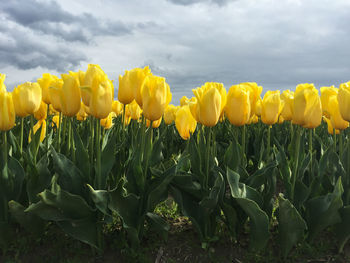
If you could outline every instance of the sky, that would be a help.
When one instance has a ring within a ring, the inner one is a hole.
[[[185,95],[192,98],[192,89],[199,87],[208,81],[223,82],[227,91],[231,85],[249,81],[256,82],[266,90],[287,89],[294,90],[298,83],[314,83],[316,87],[336,85],[350,80],[350,1],[346,0],[191,0],[75,0],[46,1],[40,0],[0,0],[0,72],[7,75],[5,83],[8,90],[25,81],[34,81],[46,72],[58,75],[69,71],[86,70],[89,63],[99,64],[114,82],[117,94],[118,76],[126,70],[149,65],[153,74],[165,77],[171,88],[173,96],[173,104],[178,105],[180,98]]]

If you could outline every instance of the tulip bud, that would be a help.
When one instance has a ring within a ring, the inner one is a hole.
[[[61,110],[64,115],[70,117],[74,116],[79,112],[81,105],[81,94],[79,86],[79,81],[74,76],[67,74],[61,74],[63,82],[61,97]]]
[[[350,121],[350,80],[349,82],[340,84],[339,91],[337,96],[339,104],[339,108],[342,118],[347,121]]]
[[[334,133],[334,129],[335,131],[336,134],[340,134],[340,130],[335,129],[334,128],[330,119],[325,116],[322,117],[325,122],[326,120],[327,125],[327,129],[329,134],[333,135]]]
[[[195,119],[193,117],[191,113],[190,109],[188,105],[186,105],[179,108],[176,113],[175,125],[177,130],[182,138],[185,140],[189,139],[191,134],[193,134],[196,128],[197,123]]]
[[[112,106],[112,110],[116,115],[116,116],[120,115],[123,111],[123,104],[118,101],[113,101]]]
[[[42,92],[42,100],[47,104],[51,104],[49,92],[49,87],[50,87],[52,82],[56,82],[58,79],[58,77],[50,74],[48,73],[44,73],[41,79],[40,77],[37,81],[41,88]]]
[[[303,126],[305,128],[314,128],[320,125],[322,117],[322,111],[321,102],[320,98],[318,94],[318,90],[315,88],[313,84],[299,84],[296,89],[294,96],[293,111],[293,123]]]
[[[225,114],[228,119],[230,123],[236,126],[240,126],[244,125],[249,121],[251,114],[251,106],[249,96],[249,91],[242,85],[232,85],[227,95],[227,101],[225,109]]]
[[[162,120],[162,116],[159,120],[153,121],[152,122],[152,128],[158,128],[160,125]],[[149,127],[150,127],[150,120],[146,119],[146,126]]]
[[[61,105],[63,93],[62,90],[63,84],[63,80],[61,79],[56,79],[56,81],[52,82],[50,87],[49,90],[49,95],[52,106],[56,111],[61,112],[62,110],[62,105]]]
[[[294,92],[289,90],[284,90],[281,95],[281,100],[282,100],[284,105],[281,114],[281,115],[283,119],[282,123],[285,120],[289,121],[292,120],[293,116],[293,110],[294,96]]]
[[[115,113],[113,112],[111,112],[105,119],[101,119],[100,121],[100,125],[103,127],[105,128],[103,129],[108,129],[112,128],[113,124],[113,118],[115,117]]]
[[[44,102],[42,100],[39,108],[38,111],[37,110],[34,114],[34,116],[37,120],[46,119],[47,115],[47,104]]]
[[[81,102],[81,106],[79,111],[76,115],[76,119],[80,121],[84,121],[87,117],[89,115],[85,112],[85,108],[86,106],[82,103],[84,102]]]
[[[9,130],[13,128],[15,124],[15,110],[13,102],[12,93],[7,92],[5,88],[1,86],[1,82],[0,85],[0,106],[1,104],[0,111],[0,129],[1,131],[5,131]]]
[[[164,112],[164,120],[165,124],[169,125],[173,123],[175,120],[176,116],[176,112],[178,109],[178,107],[173,106],[175,105],[169,104],[166,108]]]
[[[329,100],[331,96],[337,96],[338,92],[338,90],[333,86],[329,86],[331,87],[322,87],[320,88],[321,94],[321,101],[323,113],[327,118],[330,118],[330,113]]]
[[[133,100],[132,103],[131,103],[127,105],[126,106],[125,114],[126,118],[130,118],[129,117],[134,120],[139,120],[141,116],[142,111],[141,109],[135,100]]]
[[[283,107],[283,103],[280,98],[280,91],[278,90],[276,91],[268,91],[266,92],[262,101],[262,110],[261,119],[263,123],[270,125],[275,124],[278,120],[278,118],[281,112]]]
[[[52,127],[54,127],[58,128],[60,124],[60,116],[58,115],[54,115],[52,119],[52,125],[51,123]]]
[[[336,97],[335,95],[330,97],[328,102],[330,117],[331,122],[333,127],[338,130],[344,130],[349,126],[349,122],[345,121],[342,117],[340,113],[338,101],[337,96]]]
[[[33,131],[35,135],[37,131],[41,128],[40,137],[40,139],[41,143],[44,139],[46,134],[46,120],[44,119],[39,120],[33,127]],[[31,132],[30,130],[29,139],[28,137],[29,144],[31,141],[31,136],[32,138]]]
[[[223,84],[219,83],[208,82],[200,88],[193,90],[193,92],[197,99],[197,116],[201,124],[211,127],[216,125],[226,104],[227,95]]]
[[[171,100],[172,96],[169,85],[166,83],[164,78],[150,75],[145,78],[145,80],[141,89],[143,114],[148,119],[152,121],[159,120],[163,114],[165,109]]]
[[[16,115],[23,117],[34,114],[39,108],[41,103],[42,97],[42,91],[38,83],[36,83],[26,82],[26,83],[18,85],[13,91],[13,99],[16,112]]]

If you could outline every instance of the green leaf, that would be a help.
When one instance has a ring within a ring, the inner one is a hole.
[[[339,177],[333,192],[326,195],[313,198],[308,201],[305,206],[306,210],[306,220],[308,224],[309,232],[309,239],[313,240],[317,234],[327,227],[341,222],[341,218],[338,210],[343,206],[342,197],[343,189],[340,176]]]
[[[78,129],[73,129],[74,140],[75,146],[75,150],[76,164],[81,170],[83,174],[86,179],[89,178],[91,169],[91,166],[89,157],[88,150],[84,145],[80,136],[77,130]]]
[[[216,178],[214,186],[211,189],[209,193],[209,195],[204,197],[199,204],[204,207],[210,210],[211,211],[218,207],[217,206],[220,197],[220,195],[222,199],[222,195],[224,190],[224,181],[222,176],[221,173],[217,173],[217,178]]]
[[[225,166],[229,167],[231,170],[236,171],[241,162],[241,146],[237,143],[238,142],[234,139],[230,144],[226,151],[224,155],[224,162]]]
[[[107,215],[109,215],[108,210],[108,192],[105,190],[94,190],[89,184],[87,185],[90,193],[90,195],[97,208],[104,214]]]
[[[284,258],[286,257],[294,245],[304,237],[304,232],[307,228],[306,222],[303,219],[295,207],[291,204],[289,200],[284,198],[282,194],[280,194],[278,200],[279,204],[278,215],[278,230],[282,254]]]
[[[349,239],[350,237],[350,223],[349,225],[350,219],[350,206],[345,206],[339,210],[341,218],[341,222],[340,223],[336,225],[336,229],[335,230],[337,237],[340,243],[339,244],[339,253],[342,253],[345,245]]]
[[[102,151],[101,156],[101,161],[102,165],[101,167],[102,185],[105,187],[107,183],[108,176],[112,169],[114,165],[116,160],[115,156],[116,148],[116,133],[114,133],[113,136],[109,136],[108,141],[108,142]]]
[[[227,180],[229,184],[232,196],[249,217],[251,221],[250,227],[251,225],[250,245],[250,249],[258,251],[264,248],[268,240],[269,236],[269,220],[267,215],[259,206],[256,202],[248,198],[247,197],[247,192],[244,187],[239,187],[238,184],[239,178],[239,174],[227,168]]]
[[[167,222],[162,218],[158,215],[153,213],[147,212],[146,215],[149,220],[148,221],[153,229],[162,235],[163,239],[167,240],[168,232],[170,228]]]
[[[45,227],[45,223],[41,218],[30,212],[25,212],[25,207],[13,200],[11,200],[8,205],[9,205],[9,210],[11,214],[19,224],[23,227],[29,232],[34,234],[37,236],[39,236],[43,234]]]

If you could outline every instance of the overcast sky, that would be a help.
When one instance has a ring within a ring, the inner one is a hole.
[[[86,70],[88,63],[99,64],[118,87],[118,75],[123,74],[124,70],[150,65],[153,73],[165,77],[171,88],[173,95],[173,103],[177,104],[182,95],[192,96],[192,89],[202,85],[208,81],[223,82],[227,90],[233,84],[248,81],[255,81],[265,89],[294,89],[297,83],[311,82],[318,86],[338,85],[350,79],[350,1],[346,0],[162,0],[117,1],[107,0],[50,1],[34,0],[1,0],[0,11],[0,72],[7,74],[6,85],[8,90],[12,90],[15,85],[27,81],[34,81],[45,72],[56,74],[63,73],[69,70]]]

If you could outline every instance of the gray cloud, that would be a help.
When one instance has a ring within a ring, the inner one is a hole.
[[[35,0],[11,0],[1,4],[0,11],[9,19],[23,26],[39,32],[61,38],[66,41],[79,41],[85,43],[89,42],[96,36],[102,36],[106,35],[117,36],[121,36],[127,34],[131,34],[134,27],[133,25],[126,25],[120,21],[112,21],[99,19],[91,14],[87,13],[83,13],[79,15],[74,15],[62,9],[62,8],[56,1],[44,2],[39,2]]]
[[[187,6],[200,3],[204,3],[217,4],[219,6],[223,6],[229,2],[233,1],[237,1],[235,0],[166,0],[173,3],[174,4],[178,5],[182,5]]]
[[[0,23],[0,31],[4,35],[0,39],[0,66],[4,67],[10,65],[18,68],[24,70],[40,67],[63,72],[68,70],[74,68],[87,59],[83,53],[67,47],[63,44],[47,44],[43,39],[39,39],[34,35],[32,35],[24,29],[15,25],[11,28],[9,28],[2,23]]]

